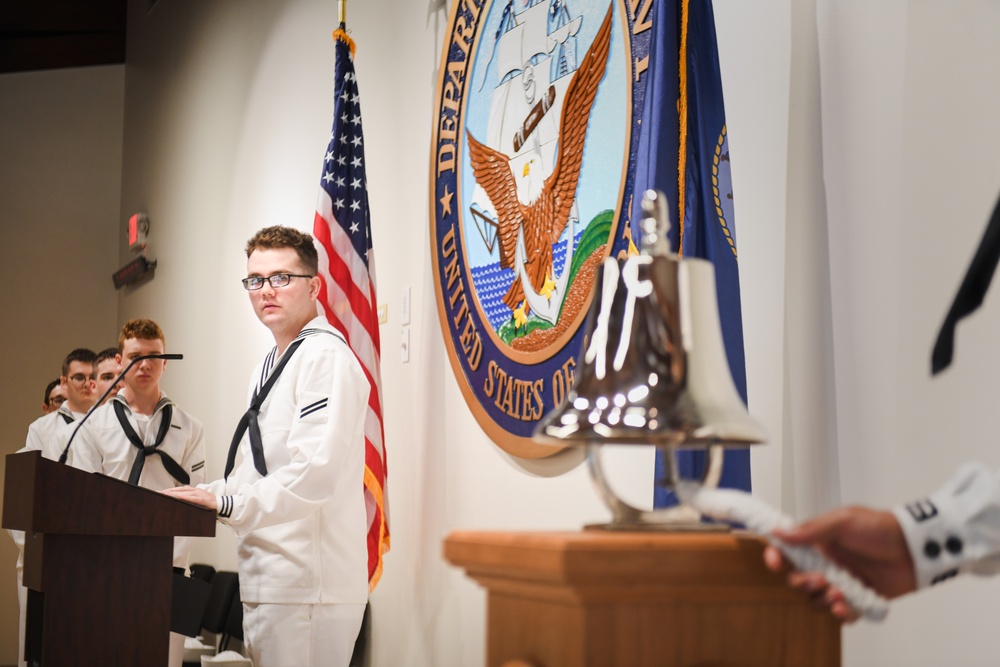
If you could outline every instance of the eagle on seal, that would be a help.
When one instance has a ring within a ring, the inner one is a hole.
[[[561,115],[558,150],[553,170],[538,189],[537,179],[530,178],[531,161],[524,166],[528,181],[529,202],[522,204],[517,195],[517,187],[506,155],[479,142],[467,131],[471,166],[477,182],[486,192],[497,213],[500,262],[501,267],[515,269],[515,276],[502,301],[515,313],[515,319],[523,320],[528,310],[523,287],[515,266],[519,233],[523,230],[524,262],[527,276],[534,292],[548,294],[553,284],[553,248],[567,225],[577,189],[589,119],[599,84],[604,77],[610,48],[612,12],[610,5],[607,14],[590,47],[567,88]]]

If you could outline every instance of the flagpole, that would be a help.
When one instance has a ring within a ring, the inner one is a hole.
[[[339,20],[338,28],[332,34],[333,40],[341,40],[348,46],[352,59],[355,52],[355,45],[353,41],[347,33],[346,24],[346,0],[338,0]]]

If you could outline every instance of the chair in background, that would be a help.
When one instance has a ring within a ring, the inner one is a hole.
[[[189,567],[189,573],[192,578],[199,579],[203,581],[210,582],[216,571],[216,570],[212,565],[204,564],[191,564]]]
[[[216,571],[213,566],[204,564],[192,564],[189,568],[191,578],[207,581],[211,587],[203,614],[199,620],[204,643],[212,647],[212,655],[224,650],[231,633],[226,629],[234,599],[239,600],[237,572],[225,571]],[[198,667],[200,663],[186,661],[184,665]],[[239,639],[243,639],[240,631]]]
[[[226,623],[230,613],[234,598],[238,598],[238,573],[229,571],[217,571],[211,579],[212,589],[202,622],[202,628],[221,638],[226,635]],[[220,644],[217,648],[224,651]]]

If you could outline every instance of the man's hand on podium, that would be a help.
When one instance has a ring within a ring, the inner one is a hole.
[[[814,547],[828,558],[847,570],[882,596],[891,599],[916,590],[915,568],[902,531],[896,517],[890,512],[855,506],[840,508],[805,522],[789,530],[774,530],[774,536],[791,545]],[[793,570],[788,573],[787,580],[792,587],[808,592],[830,609],[833,614],[844,621],[852,622],[859,618],[846,601],[842,592],[830,584],[821,573]],[[786,560],[779,549],[768,545],[764,554],[765,563],[771,570],[778,571],[786,566]]]
[[[213,510],[217,510],[217,503],[215,495],[199,488],[188,486],[180,486],[162,490],[161,493]]]

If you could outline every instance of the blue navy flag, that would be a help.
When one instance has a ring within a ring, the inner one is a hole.
[[[680,255],[709,259],[715,267],[721,325],[729,366],[742,400],[747,401],[737,254],[735,236],[729,154],[712,0],[655,0],[648,72],[636,169],[633,219],[638,220],[638,202],[646,189],[655,188],[664,192],[674,208],[670,241]],[[745,449],[727,449],[720,486],[750,491],[749,450]],[[683,452],[678,455],[679,472],[686,477],[698,476],[704,467],[706,455],[702,452]],[[653,504],[659,508],[677,503],[673,494],[657,486]],[[662,455],[657,452],[657,478],[663,474]]]

